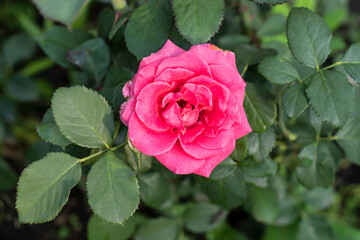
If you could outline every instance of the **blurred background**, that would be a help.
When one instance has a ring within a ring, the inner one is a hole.
[[[84,180],[72,190],[69,201],[56,219],[50,222],[39,225],[23,225],[19,223],[15,206],[17,180],[23,169],[28,165],[53,151],[63,151],[60,147],[41,141],[36,129],[50,105],[50,101],[55,88],[80,84],[96,89],[100,87],[89,79],[87,75],[77,69],[65,68],[57,64],[46,55],[40,46],[42,41],[43,34],[57,24],[42,17],[34,5],[29,0],[0,0],[0,240],[15,239],[103,239],[92,234],[88,226],[92,213],[87,203]],[[304,6],[313,10],[324,18],[334,35],[332,42],[332,59],[339,59],[351,43],[360,42],[360,0],[294,0],[290,3],[270,8],[243,0],[227,0],[224,21],[218,33],[212,38],[211,42],[225,49],[232,49],[239,44],[246,43],[259,48],[272,48],[285,58],[289,53],[286,43],[285,28],[287,14],[292,6]],[[291,188],[285,180],[278,180],[290,190],[294,201],[300,201],[296,208],[303,208],[327,218],[340,240],[356,240],[360,238],[360,167],[346,162],[339,168],[333,188],[305,192],[301,187]],[[284,228],[261,215],[268,213],[273,206],[267,200],[266,195],[262,195],[258,204],[262,206],[260,215],[242,207],[231,210],[221,225],[209,229],[208,233],[192,234],[187,239],[205,239],[209,240],[222,239],[247,239],[256,240],[289,239],[297,224],[296,217],[291,216],[285,220]],[[112,7],[110,0],[90,0],[82,10],[72,27],[85,30],[94,35],[101,35],[101,31],[109,24],[101,13],[104,9]],[[117,38],[110,42],[112,54],[116,55],[118,64],[135,73],[138,65],[137,59],[127,51],[123,37],[123,26]],[[170,38],[177,44],[185,48],[190,46],[174,28]],[[286,145],[280,141],[277,145],[277,158],[291,159],[291,154],[286,153]],[[69,145],[65,151],[77,156],[86,156],[88,150]],[[157,211],[141,203],[140,212],[151,218],[160,215]],[[192,181],[179,177],[176,181],[181,182],[182,188],[193,188]],[[128,1],[129,7],[133,9],[144,4],[145,0]],[[196,194],[187,192],[177,200],[185,202]],[[286,169],[279,169],[281,175],[286,177]],[[289,236],[289,238],[279,238],[279,236]]]

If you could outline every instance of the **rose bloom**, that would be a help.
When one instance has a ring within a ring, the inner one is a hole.
[[[217,165],[231,154],[235,147],[235,140],[251,132],[244,110],[243,105],[246,84],[237,71],[234,53],[222,50],[210,44],[197,45],[186,51],[178,47],[169,40],[160,50],[143,59],[135,76],[124,86],[123,95],[129,100],[121,106],[120,114],[121,119],[128,128],[128,136],[134,146],[145,154],[154,156],[170,170],[177,174],[186,174],[193,173],[207,177]]]

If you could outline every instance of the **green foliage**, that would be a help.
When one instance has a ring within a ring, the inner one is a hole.
[[[60,211],[67,201],[71,190],[79,181],[81,176],[81,169],[79,160],[64,153],[51,153],[42,159],[32,164],[24,170],[19,180],[18,187],[18,193],[16,205],[19,215],[19,220],[23,223],[40,223],[52,220]]]
[[[259,64],[258,69],[259,67],[259,72],[267,78],[271,83],[278,84],[282,84],[291,82],[299,78],[299,76],[297,70],[289,63],[285,60],[278,57],[270,57],[265,59]]]
[[[313,240],[326,239],[331,240],[335,240],[336,238],[332,230],[330,225],[323,219],[318,217],[312,216],[310,216],[305,218],[300,222],[296,238],[297,240],[306,239]]]
[[[360,83],[360,56],[359,58],[360,50],[360,43],[356,43],[352,45],[351,45],[346,52],[341,62],[345,65],[344,66],[345,69],[351,76],[353,78],[359,83]]]
[[[56,91],[52,99],[52,108],[55,120],[62,134],[71,141],[81,146],[88,147],[98,147],[109,146],[112,140],[112,134],[114,130],[114,123],[112,110],[104,98],[92,90],[80,86],[76,86],[71,88],[61,88]],[[74,127],[76,127],[76,131],[74,131]]]
[[[114,154],[110,152],[106,154],[93,165],[89,173],[87,181],[87,187],[89,203],[94,213],[107,221],[114,223],[121,224],[130,216],[132,215],[137,208],[139,201],[139,187],[135,176],[133,170]]]
[[[182,36],[194,45],[204,43],[210,40],[211,37],[218,31],[220,24],[222,20],[224,8],[224,0],[173,0],[173,9],[175,16],[177,26]]]
[[[160,49],[160,48],[165,42],[169,37],[172,24],[171,8],[167,0],[153,0],[148,3],[138,8],[131,16],[126,28],[125,35],[126,43],[129,50],[139,59],[143,58]]]
[[[139,227],[135,234],[135,239],[142,240],[151,240],[155,239],[162,240],[174,240],[177,238],[178,232],[178,225],[176,220],[171,218],[161,217],[162,218],[157,218],[143,222]]]
[[[286,3],[290,1],[291,0],[250,0],[255,2],[257,3],[269,5],[274,5]]]
[[[305,94],[305,87],[303,83],[297,82],[293,84],[290,87],[285,90],[282,96],[282,106],[284,110],[289,116],[293,118],[297,118],[299,116],[306,110],[309,105],[309,104],[308,100]]]
[[[263,160],[275,146],[275,133],[273,129],[271,128],[267,128],[264,132],[258,133],[250,133],[248,137],[249,145],[249,155],[253,156],[255,160]]]
[[[11,189],[16,186],[17,178],[15,171],[14,171],[8,163],[1,158],[0,159],[0,181],[1,183],[0,188],[0,192],[5,191]]]

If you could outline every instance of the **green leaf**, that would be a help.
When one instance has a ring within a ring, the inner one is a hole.
[[[360,239],[360,231],[358,228],[354,227],[353,227],[345,222],[344,222],[339,219],[337,220],[339,221],[333,221],[335,222],[331,223],[331,226],[337,239],[338,240],[349,240]]]
[[[157,218],[145,221],[142,223],[140,225],[134,236],[136,240],[173,240],[177,239],[179,228],[177,221],[174,219],[163,217],[159,218]]]
[[[19,180],[17,192],[16,208],[17,208],[20,222],[25,223],[40,223],[49,221],[55,218],[67,201],[71,190],[79,181],[81,176],[81,167],[79,159],[70,156],[70,155],[63,153],[49,153],[42,159],[33,163],[24,170]]]
[[[220,24],[222,20],[224,9],[224,0],[173,0],[173,9],[175,16],[177,26],[181,35],[193,45],[200,44],[208,42],[213,35],[218,31]]]
[[[71,31],[67,30],[65,27],[55,26],[43,34],[39,43],[44,52],[54,61],[59,64],[63,67],[68,68],[74,66],[66,59],[67,55],[67,52],[73,49],[82,43],[91,38],[91,35],[84,31],[78,29],[74,29]]]
[[[108,152],[92,166],[87,179],[87,187],[89,203],[94,213],[105,220],[113,223],[122,224],[128,217],[132,215],[137,208],[139,203],[139,188],[136,177],[133,170],[112,152]]]
[[[87,226],[87,236],[89,240],[126,240],[130,238],[135,230],[136,224],[135,220],[132,216],[124,225],[125,226],[111,224],[104,221],[100,218],[94,215],[90,217],[90,219]]]
[[[299,78],[299,75],[297,71],[289,62],[284,59],[282,59],[277,56],[273,57],[269,57],[262,60],[258,66],[258,69],[260,73],[272,83],[277,84],[282,84],[291,82]]]
[[[323,19],[308,9],[304,8],[292,8],[287,21],[287,33],[288,43],[294,57],[302,63],[312,68],[319,69],[319,67],[325,61],[331,50],[330,45],[332,34],[329,28]]]
[[[139,182],[141,197],[145,204],[153,208],[162,208],[167,202],[171,201],[171,190],[170,185],[166,179],[160,174],[156,172],[152,173],[144,173],[139,176]]]
[[[359,84],[360,82],[360,43],[355,43],[350,46],[346,52],[341,62],[345,65],[344,66],[345,70],[349,73],[351,77],[355,79]]]
[[[269,36],[274,36],[285,33],[286,25],[286,16],[285,16],[282,14],[276,13],[278,14],[274,14],[270,15],[259,29],[257,32],[257,35],[261,38]]]
[[[139,59],[149,55],[154,52],[160,49],[160,48],[166,41],[169,37],[172,25],[172,17],[171,8],[167,0],[152,0],[138,8],[131,16],[127,25],[125,32],[125,38],[128,49]]]
[[[244,136],[244,137],[237,139],[236,142],[235,148],[233,152],[230,154],[231,158],[237,161],[241,161],[245,158],[248,151],[248,141],[247,136]]]
[[[240,167],[244,173],[246,175],[257,178],[267,177],[274,176],[277,172],[277,164],[272,160],[268,158],[268,159],[265,160],[261,162],[259,162],[249,159],[244,161],[240,163]]]
[[[310,240],[336,240],[337,238],[335,237],[331,227],[329,223],[324,219],[314,216],[309,216],[302,219],[298,227],[297,236],[296,235],[296,240],[305,240],[303,239]]]
[[[326,188],[332,185],[334,179],[335,169],[335,165],[334,160],[329,149],[328,145],[324,143],[320,143],[318,144],[311,144],[302,149],[301,154],[300,152],[299,157],[302,161],[301,166],[297,167],[296,171],[297,177],[301,184],[307,188],[312,189],[318,186],[321,187]]]
[[[71,141],[81,146],[88,147],[100,147],[109,146],[112,140],[112,136],[114,129],[114,125],[113,114],[111,108],[103,97],[94,91],[81,86],[75,86],[68,88],[61,88],[57,89],[52,98],[52,107],[55,120],[62,134]]]
[[[241,45],[235,48],[235,50],[236,60],[244,64],[249,66],[258,64],[259,63],[264,59],[268,57],[274,56],[278,53],[277,52],[276,50],[267,48],[259,49],[251,45]]]
[[[38,90],[33,80],[27,77],[25,77],[21,75],[14,75],[10,80],[5,86],[5,90],[6,94],[15,99],[21,102],[30,102],[35,101],[39,99],[39,95]]]
[[[302,114],[307,108],[309,104],[309,103],[305,95],[305,85],[299,82],[294,82],[296,83],[292,85],[284,91],[282,97],[281,102],[282,100],[282,106],[287,115],[291,117],[292,118],[296,118]]]
[[[1,158],[0,159],[0,183],[1,181],[0,188],[0,192],[6,191],[16,187],[17,177],[15,172],[7,162]]]
[[[224,223],[214,230],[206,233],[206,240],[220,240],[218,239],[225,240],[248,240],[248,239],[245,234],[233,228],[228,224]]]
[[[110,63],[110,52],[108,47],[104,41],[100,38],[94,38],[83,43],[79,46],[72,50],[68,52],[67,59],[71,62],[76,65],[80,68],[92,78],[98,82],[100,82],[105,75],[108,67]]]
[[[64,149],[70,142],[60,131],[58,127],[55,122],[53,114],[51,108],[45,113],[45,114],[40,125],[37,127],[37,131],[40,137],[45,141],[59,146],[63,148]]]
[[[46,17],[55,21],[61,22],[69,27],[71,27],[76,18],[79,14],[81,9],[85,4],[88,0],[64,0],[60,1],[56,0],[32,0],[32,1],[37,7],[41,13],[42,14]]]
[[[255,160],[263,160],[271,151],[275,146],[275,134],[273,129],[271,128],[267,128],[266,130],[260,133],[251,133],[248,135],[249,147],[249,154],[253,156]]]
[[[297,224],[292,224],[288,226],[280,226],[282,227],[268,225],[267,227],[266,225],[266,229],[263,237],[262,240],[279,240],[286,236],[286,239],[291,240],[295,240],[297,231]]]
[[[338,131],[335,137],[337,142],[345,152],[346,158],[351,161],[360,165],[360,109],[360,91],[357,89],[356,94],[355,103],[356,101],[355,107],[349,120],[344,126],[343,128]]]
[[[254,132],[258,132],[265,131],[266,127],[271,126],[274,122],[276,118],[276,107],[275,102],[271,99],[265,97],[267,94],[262,86],[251,83],[247,83],[245,92],[244,107],[247,117],[251,127]]]
[[[220,225],[225,219],[227,215],[227,212],[216,205],[206,202],[200,202],[188,209],[184,216],[184,224],[185,228],[186,228],[192,232],[197,233],[205,233],[215,229],[220,226]]]
[[[27,35],[23,33],[19,33],[14,35],[9,38],[4,42],[2,47],[5,60],[5,63],[10,66],[14,66],[17,63],[23,60],[32,57],[36,49],[36,42],[33,40]]]
[[[271,6],[285,3],[289,2],[291,0],[249,0],[260,4],[271,5]]]
[[[223,178],[217,179],[212,179],[211,175],[209,179],[203,178],[198,178],[201,188],[207,195],[211,201],[227,209],[232,209],[241,205],[246,197],[246,191],[243,173],[240,168],[236,167],[230,174]]]
[[[311,80],[309,85],[306,90],[306,93],[309,99],[311,105],[314,109],[317,114],[324,120],[328,121],[337,126],[343,126],[348,120],[354,105],[354,88],[352,84],[348,82],[346,76],[339,72],[335,71],[325,71],[316,74]]]

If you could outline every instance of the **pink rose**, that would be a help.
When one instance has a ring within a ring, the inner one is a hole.
[[[128,136],[134,146],[145,154],[154,156],[164,165],[176,174],[186,174],[193,173],[208,177],[212,171],[217,165],[231,154],[235,147],[235,140],[251,132],[243,107],[244,94],[246,84],[237,71],[234,52],[224,51],[210,44],[197,45],[186,51],[178,47],[168,40],[161,50],[143,59],[140,64],[138,71],[131,81],[124,86],[123,94],[129,100],[121,106],[120,115],[122,120],[128,127]]]

